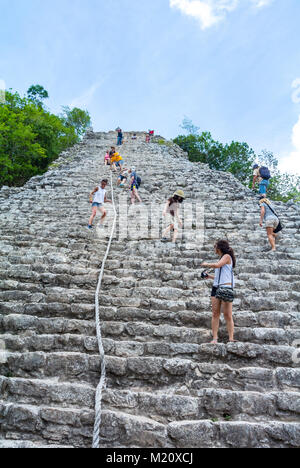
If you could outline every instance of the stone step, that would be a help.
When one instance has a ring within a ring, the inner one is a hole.
[[[39,303],[31,303],[25,304],[21,302],[11,302],[9,303],[0,303],[0,311],[3,316],[1,322],[11,321],[5,316],[23,315],[28,317],[34,316],[33,324],[36,318],[45,318],[45,320],[40,322],[38,326],[45,331],[49,330],[48,325],[54,323],[54,329],[59,330],[65,329],[68,333],[76,333],[77,328],[80,330],[86,326],[90,329],[90,323],[84,323],[90,320],[94,320],[95,314],[94,305],[89,303],[68,304],[54,303],[43,304]],[[123,307],[100,307],[100,316],[102,321],[115,321],[134,322],[138,321],[149,322],[153,324],[175,324],[179,326],[210,328],[211,322],[211,312],[197,312],[190,310],[174,310],[176,311],[166,310],[156,306],[156,309],[128,307],[127,304]],[[277,310],[268,310],[264,312],[251,312],[243,310],[234,312],[235,325],[239,327],[281,328],[286,329],[295,328],[299,328],[299,314],[296,312],[281,312]],[[19,320],[14,317],[10,326],[12,330],[19,325],[14,325],[15,320],[21,324],[23,319]],[[206,310],[210,309],[210,305],[208,300]],[[72,320],[72,318],[80,320]]]
[[[38,291],[35,295],[30,291],[21,291],[12,289],[8,291],[0,291],[0,302],[19,301],[23,302],[24,304],[28,304],[32,302],[41,303],[49,303],[72,304],[86,302],[90,304],[94,303],[95,297],[95,290],[92,289],[88,290],[77,288],[72,289],[68,289],[60,287],[49,287],[45,286],[42,293]]]
[[[31,441],[23,440],[16,440],[0,439],[0,449],[72,449],[75,447],[71,446],[63,446],[55,444],[43,445],[44,444],[35,443]]]
[[[56,406],[58,405],[62,408],[72,408],[93,410],[95,402],[95,389],[88,385],[71,383],[67,382],[61,383],[57,382],[55,378],[47,380],[47,379],[38,380],[38,379],[6,377],[0,376],[0,388],[2,397],[6,402],[10,402],[20,404]]]
[[[175,421],[201,419],[211,419],[256,422],[276,421],[298,422],[297,416],[300,412],[300,402],[297,393],[272,392],[264,394],[256,392],[236,392],[227,390],[207,389],[198,392],[197,397],[188,397],[160,391],[156,394],[138,391],[133,389],[124,391],[107,389],[103,394],[104,409],[110,408],[114,411],[121,411],[137,416],[145,414],[152,419],[163,424]]]
[[[84,409],[62,408],[54,407],[25,405],[9,403],[0,400],[0,435],[5,433],[7,438],[12,439],[11,435],[19,435],[20,438],[41,444],[47,441],[61,446],[64,445],[76,447],[91,447],[92,443],[94,418],[94,411]]]
[[[261,367],[268,371],[280,366],[292,368],[298,366],[293,358],[297,350],[289,347],[267,346],[240,343],[225,345],[200,345],[197,352],[193,356],[194,360],[175,358],[170,359],[159,357],[166,353],[167,343],[148,343],[147,348],[147,354],[153,353],[151,357],[137,356],[125,358],[112,355],[106,355],[106,363],[110,386],[116,380],[123,386],[135,381],[147,385],[151,384],[156,387],[168,384],[173,385],[180,383],[197,382],[199,378],[198,366],[204,363],[216,364],[232,366],[237,369],[244,367]],[[71,352],[41,352],[11,353],[7,352],[5,362],[0,364],[1,374],[6,377],[33,378],[37,379],[58,377],[59,381],[77,382],[97,385],[100,377],[100,356]],[[181,354],[190,353],[193,345],[187,344],[172,345],[180,350]],[[125,352],[130,352],[130,348],[125,342]],[[122,351],[122,347],[118,344],[116,349]]]
[[[9,332],[12,334],[17,334],[20,336],[27,336],[31,333],[44,334],[60,334],[62,335],[67,334],[76,335],[78,334],[88,336],[95,336],[96,330],[94,321],[75,320],[71,320],[64,318],[41,318],[30,315],[24,315],[11,314],[9,315],[4,315],[0,316],[0,333],[5,333]]]
[[[95,307],[93,302],[82,303],[82,302],[68,304],[57,302],[41,303],[37,302],[31,303],[32,302],[25,303],[21,300],[19,301],[13,301],[5,303],[0,302],[0,311],[3,316],[10,315],[22,315],[42,317],[46,318],[53,317],[53,319],[58,318],[64,320],[69,318],[80,319],[84,321],[87,320],[93,320],[95,317]],[[43,295],[36,297],[37,300],[45,299]],[[53,323],[56,324],[55,320]]]
[[[47,342],[49,347],[51,339],[51,335],[59,335],[56,337],[62,344],[65,339],[65,344],[74,337],[75,342],[77,334],[89,337],[95,336],[95,326],[93,322],[62,319],[42,319],[29,315],[8,315],[0,317],[0,332],[13,334],[9,339],[11,341],[16,333],[23,339],[23,346],[27,347],[28,340],[32,334],[44,335],[48,335]],[[178,326],[174,326],[166,324],[157,325],[138,321],[134,321],[126,322],[123,317],[123,321],[103,321],[102,326],[103,336],[110,337],[114,337],[118,336],[120,340],[126,340],[133,337],[139,341],[144,342],[150,338],[158,341],[165,340],[176,343],[184,343],[186,342],[198,344],[206,343],[210,338],[210,334],[209,327],[203,328],[197,328]],[[300,339],[300,331],[296,329],[289,329],[285,330],[281,328],[254,327],[250,322],[250,328],[236,326],[236,339],[240,341],[247,341],[260,344],[285,344],[292,345],[296,340]],[[223,319],[222,322],[224,326],[221,330],[221,339],[226,339],[227,333],[224,332],[225,324]],[[22,346],[21,341],[18,346]],[[40,338],[35,337],[36,341]]]
[[[233,422],[192,421],[191,421],[171,423],[168,427],[168,434],[171,439],[177,448],[183,448],[187,446],[191,448],[291,448],[295,448],[299,446],[300,434],[300,424],[285,422],[284,423],[278,422],[254,423],[233,421]]]
[[[211,327],[212,312],[179,311],[173,312],[169,310],[162,310],[164,309],[155,310],[144,308],[120,307],[103,307],[99,308],[100,316],[102,321],[131,322],[136,322],[141,321],[157,325],[165,325],[163,324],[182,326],[196,328],[194,327],[209,328]],[[234,310],[234,319],[236,327],[273,328],[291,329],[300,327],[300,318],[298,312],[292,312],[288,313],[279,311],[251,312],[245,310],[239,311]],[[221,323],[225,324],[223,317],[221,317]],[[209,302],[207,304],[207,311],[210,307]]]
[[[209,292],[205,299],[200,299],[196,300],[190,298],[186,301],[179,300],[175,301],[157,299],[159,298],[149,299],[143,298],[143,296],[137,297],[129,297],[115,296],[109,297],[101,295],[99,301],[100,306],[125,307],[143,308],[147,307],[153,310],[169,310],[170,312],[193,311],[203,312],[211,309],[210,300],[210,295]],[[261,299],[254,295],[252,298],[248,297],[242,299],[236,298],[234,304],[234,310],[247,310],[255,312],[262,312],[276,310],[280,312],[286,312],[287,309],[292,313],[298,311],[299,305],[299,301],[274,302],[274,299],[270,298]]]
[[[85,353],[67,352],[30,352],[20,353],[14,352],[12,353],[6,352],[4,362],[0,362],[0,375],[8,377],[39,379],[51,379],[56,378],[58,383],[65,382],[87,384],[94,386],[98,385],[101,373],[100,367],[100,359],[99,355],[89,355]]]

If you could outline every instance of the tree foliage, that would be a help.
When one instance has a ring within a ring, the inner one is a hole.
[[[188,135],[180,135],[174,139],[174,142],[187,152],[191,161],[206,163],[212,169],[230,172],[236,176],[244,185],[252,187],[253,166],[255,161],[259,161],[260,166],[268,166],[272,174],[272,178],[268,192],[268,196],[274,200],[282,201],[286,202],[292,199],[296,201],[300,201],[300,177],[281,173],[278,168],[278,160],[272,153],[264,149],[260,155],[256,155],[252,148],[246,143],[234,142],[227,145],[213,139],[211,133],[207,132],[199,133],[200,129],[193,124],[191,120],[185,117],[181,127]]]
[[[70,109],[68,106],[64,106],[63,109],[62,119],[67,127],[74,128],[77,135],[82,136],[91,125],[91,120],[90,116],[88,112],[77,108]]]
[[[43,106],[43,102],[44,100],[49,98],[49,94],[48,93],[44,88],[43,86],[39,85],[33,85],[28,89],[27,94],[27,96],[29,100],[37,104],[37,105],[41,107]]]
[[[49,165],[58,157],[61,152],[79,141],[78,133],[79,128],[66,123],[64,119],[49,112],[42,106],[41,99],[46,97],[47,91],[37,85],[28,89],[27,97],[22,97],[16,92],[8,91],[5,97],[6,101],[0,105],[0,187],[4,185],[22,185],[31,177],[46,171]]]

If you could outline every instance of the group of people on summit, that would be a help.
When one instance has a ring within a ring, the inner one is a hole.
[[[213,339],[210,344],[217,344],[222,311],[228,328],[229,342],[235,342],[234,337],[233,304],[235,296],[234,290],[235,284],[234,269],[236,265],[235,253],[227,240],[219,240],[214,246],[215,254],[219,257],[219,261],[215,263],[203,262],[201,266],[206,270],[201,274],[201,279],[210,279],[214,281],[211,293],[212,311],[212,331]],[[278,217],[267,197],[267,192],[270,182],[271,175],[268,168],[255,165],[253,169],[253,190],[257,182],[259,184],[260,226],[265,222],[268,237],[271,247],[270,253],[276,251],[276,238],[282,227]],[[106,154],[104,159],[105,165],[109,165],[111,171],[119,171],[117,186],[121,188],[128,188],[131,192],[131,204],[135,203],[135,199],[142,202],[138,192],[142,180],[137,174],[136,167],[125,168],[123,159],[113,146]],[[180,216],[180,207],[185,199],[185,193],[179,188],[167,201],[163,211],[163,217],[167,226],[162,235],[162,242],[170,242],[168,236],[171,232],[171,240],[175,244],[178,237],[179,229],[183,227],[183,222]],[[90,202],[92,206],[92,214],[89,222],[88,229],[92,229],[97,210],[101,212],[100,228],[102,228],[106,217],[105,203],[109,203],[112,201],[107,199],[106,188],[109,180],[104,179],[99,187],[96,187],[90,195]],[[118,144],[122,144],[123,135],[118,133]],[[214,275],[211,274],[214,269]]]

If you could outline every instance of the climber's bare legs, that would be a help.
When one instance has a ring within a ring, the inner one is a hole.
[[[234,323],[232,313],[233,304],[229,302],[226,302],[222,301],[223,311],[224,317],[226,321],[228,333],[229,335],[229,341],[233,342],[234,340]]]
[[[165,230],[163,233],[162,237],[165,238],[166,238],[168,233],[172,230],[174,229],[174,225],[169,225]]]
[[[218,299],[214,297],[212,297],[212,324],[213,342],[217,343],[218,339],[218,335],[220,323],[221,310],[221,306],[222,302]]]
[[[137,199],[141,204],[142,202],[142,201],[138,193],[138,191],[135,187],[132,189],[131,198],[131,204],[135,204],[135,199]]]
[[[89,225],[92,226],[95,218],[96,217],[98,208],[97,207],[93,207],[92,209],[92,213],[91,217],[89,221]],[[102,215],[100,222],[102,225],[105,219],[107,214],[105,209],[102,207],[100,207],[99,210]]]
[[[276,251],[276,236],[274,234],[274,229],[272,227],[268,227],[267,230],[267,235],[273,251]]]

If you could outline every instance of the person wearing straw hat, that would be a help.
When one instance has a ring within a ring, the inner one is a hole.
[[[175,244],[178,236],[179,227],[182,228],[183,224],[179,216],[179,212],[180,204],[182,204],[185,199],[185,195],[183,191],[179,189],[175,192],[171,198],[169,198],[165,206],[163,213],[167,225],[168,225],[163,234],[162,242],[168,242],[167,234],[173,229],[173,235],[172,242]]]

